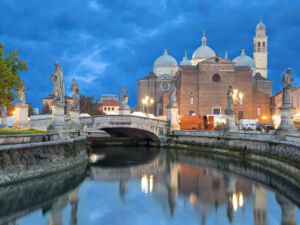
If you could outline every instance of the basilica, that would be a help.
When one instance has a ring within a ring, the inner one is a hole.
[[[189,59],[186,52],[179,66],[176,59],[169,54],[167,50],[154,61],[153,70],[146,76],[138,80],[138,110],[144,111],[143,99],[146,95],[153,99],[153,105],[149,108],[150,112],[157,116],[162,116],[166,115],[166,107],[168,103],[168,91],[173,81],[175,82],[177,89],[177,98],[179,115],[221,115],[225,113],[226,103],[226,95],[229,85],[233,87],[235,95],[235,105],[236,119],[248,119],[270,120],[270,99],[272,95],[272,81],[268,79],[268,71],[267,67],[268,55],[268,39],[266,33],[266,26],[261,20],[256,27],[254,42],[253,58],[247,55],[245,50],[241,50],[241,54],[232,60],[229,60],[226,55],[222,57],[216,54],[214,50],[208,46],[208,41],[205,33],[203,33],[202,44],[193,52],[191,60]]]

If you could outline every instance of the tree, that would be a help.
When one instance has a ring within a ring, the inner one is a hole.
[[[100,106],[99,104],[95,102],[95,100],[94,96],[87,96],[81,95],[80,98],[80,113],[87,113],[91,115],[99,115],[104,114],[99,111]]]
[[[35,114],[35,110],[33,109],[33,105],[30,103],[28,103],[28,115],[29,117]]]
[[[21,79],[19,75],[20,72],[28,70],[27,62],[20,60],[19,57],[17,50],[15,50],[10,53],[9,52],[5,58],[4,53],[4,48],[2,44],[0,42],[0,106],[4,105],[5,106],[9,106],[10,103],[17,98],[17,90],[23,85],[23,81]]]

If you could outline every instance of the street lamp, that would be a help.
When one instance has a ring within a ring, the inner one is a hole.
[[[153,98],[148,97],[150,96],[146,96],[142,99],[142,103],[143,107],[145,113],[148,114],[149,112],[149,107],[150,107],[152,106],[154,102]]]

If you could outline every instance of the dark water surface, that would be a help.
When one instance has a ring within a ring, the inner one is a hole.
[[[137,147],[128,148],[122,147],[116,148],[108,148],[94,149],[93,161],[90,165],[50,177],[7,187],[0,187],[0,224],[37,225],[41,224],[54,225],[89,225],[96,224],[149,225],[180,224],[221,225],[225,224],[256,225],[278,224],[291,225],[300,224],[299,198],[300,194],[299,184],[291,182],[292,178],[263,170],[263,165],[248,163],[239,159],[235,160],[224,157],[216,157],[183,153],[175,151],[153,149]]]

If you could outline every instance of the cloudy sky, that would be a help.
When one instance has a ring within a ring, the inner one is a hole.
[[[98,98],[100,94],[109,93],[119,93],[124,84],[128,84],[129,101],[132,106],[136,105],[137,87],[137,79],[145,75],[152,70],[153,62],[162,52],[165,47],[180,63],[185,49],[190,57],[195,49],[201,44],[201,35],[204,28],[207,33],[208,43],[221,57],[227,49],[230,60],[239,55],[242,48],[246,48],[246,53],[252,56],[253,48],[253,38],[256,25],[262,18],[266,25],[269,38],[269,77],[274,83],[273,93],[279,90],[281,77],[287,67],[291,67],[296,80],[295,84],[300,85],[299,71],[300,33],[300,0],[294,0],[160,0],[21,0],[0,0],[0,40],[5,46],[7,51],[18,49],[22,59],[28,61],[29,71],[21,75],[27,85],[27,97],[29,102],[33,103],[36,107],[41,106],[42,98],[53,92],[49,75],[54,71],[53,62],[58,61],[63,66],[66,85],[69,93],[72,78],[77,78],[82,94],[93,95]]]

